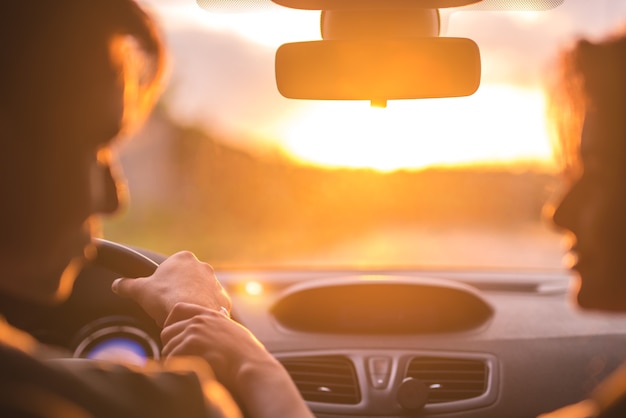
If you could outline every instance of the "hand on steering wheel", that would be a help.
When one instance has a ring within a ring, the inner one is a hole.
[[[112,290],[119,296],[132,299],[136,302],[162,327],[171,311],[179,303],[194,304],[224,313],[229,314],[232,304],[230,298],[217,279],[211,266],[198,260],[192,253],[185,251],[174,254],[158,265],[154,261],[127,247],[108,241],[99,239],[95,242],[99,254],[93,264],[104,266],[124,277],[113,282]]]

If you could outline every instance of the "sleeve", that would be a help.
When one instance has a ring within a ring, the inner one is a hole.
[[[169,418],[173,417],[192,418],[240,418],[241,414],[228,392],[215,380],[209,367],[199,359],[178,359],[165,365],[153,363],[141,368],[136,368],[119,364],[78,359],[58,362],[55,366],[68,372],[77,386],[66,396],[81,394],[74,401],[87,410],[95,412],[95,416]]]
[[[585,400],[578,403],[566,406],[557,410],[541,415],[537,418],[592,418],[597,417],[597,407],[593,401]]]
[[[620,366],[603,381],[598,386],[593,392],[591,397],[599,406],[601,412],[598,415],[599,418],[622,418],[626,416],[626,363]]]
[[[576,404],[568,406],[547,414],[542,415],[538,418],[621,418],[626,417],[626,364],[623,364],[611,374],[594,389],[589,398]]]

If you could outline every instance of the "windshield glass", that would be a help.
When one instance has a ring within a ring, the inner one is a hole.
[[[192,0],[144,0],[160,19],[170,53],[169,80],[163,96],[144,129],[121,147],[121,158],[131,197],[127,210],[104,223],[104,237],[168,254],[187,248],[216,267],[318,266],[387,268],[392,267],[561,269],[562,235],[553,229],[542,208],[560,187],[557,163],[551,147],[544,90],[555,54],[579,36],[602,36],[616,29],[626,19],[626,2],[570,0],[548,11],[484,11],[452,9],[441,12],[441,35],[472,38],[479,45],[482,61],[482,83],[476,94],[462,98],[390,101],[385,108],[371,107],[369,102],[305,101],[281,98],[274,80],[274,53],[281,43],[320,39],[320,11],[294,11],[265,2],[217,2],[204,11]]]

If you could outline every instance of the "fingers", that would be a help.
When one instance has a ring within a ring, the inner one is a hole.
[[[175,352],[176,348],[181,346],[185,336],[183,333],[184,327],[181,328],[179,327],[175,330],[170,327],[165,327],[161,333],[161,339],[163,347],[162,346],[161,354],[164,359],[170,356],[176,355]],[[180,324],[179,322],[176,326]]]
[[[219,320],[230,319],[221,312],[210,309],[197,305],[185,303],[177,303],[166,320],[161,335],[161,340],[164,346],[162,352],[164,356],[169,355],[172,348],[176,346],[180,345],[181,336],[187,334],[192,325],[198,326],[198,322],[203,322],[202,326],[211,327],[211,322]]]
[[[159,326],[163,326],[175,305],[182,302],[188,304],[199,305],[229,314],[232,302],[227,293],[217,279],[212,267],[208,264],[200,261],[190,252],[184,251],[172,255],[162,263],[151,276],[134,279],[123,278],[115,280],[112,285],[112,291],[119,296],[133,299],[154,319]],[[193,315],[181,309],[178,315],[183,315],[167,322],[168,324]]]
[[[178,356],[191,356],[203,358],[211,367],[219,381],[231,390],[235,390],[237,381],[244,366],[267,364],[273,362],[273,358],[261,343],[248,329],[217,311],[200,306],[179,303],[172,311],[167,326],[161,331],[161,339],[163,344],[162,353],[163,358],[167,359]]]
[[[121,297],[130,298],[135,298],[137,293],[136,290],[136,283],[133,283],[137,280],[141,280],[139,278],[135,279],[125,278],[117,278],[112,284],[112,291],[117,295]]]
[[[138,303],[147,314],[153,318],[158,326],[162,327],[169,311],[167,304],[167,300],[157,300],[156,294],[160,293],[162,286],[152,283],[151,276],[140,278],[118,278],[112,284],[111,288],[113,292],[120,297],[131,299]]]
[[[218,345],[226,343],[226,346],[230,342],[225,340],[225,334],[231,334],[236,323],[226,323],[232,321],[216,311],[207,310],[201,314],[174,323],[164,328],[161,333],[161,340],[163,344],[162,355],[165,357],[174,356],[179,354],[186,355],[199,355],[204,357],[210,351],[216,351]],[[230,328],[230,332],[226,331]],[[219,351],[224,347],[220,347]]]
[[[152,309],[143,302],[149,297],[144,290],[146,284],[149,284],[148,278],[118,278],[112,283],[111,288],[113,292],[119,297],[131,299],[138,303],[161,327],[165,319],[165,314],[156,316]]]
[[[196,315],[199,315],[212,310],[200,305],[182,302],[178,302],[180,303],[175,304],[173,308],[170,312],[164,324],[164,327],[171,325],[184,320],[189,319]]]

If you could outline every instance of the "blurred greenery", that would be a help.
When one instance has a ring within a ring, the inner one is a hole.
[[[135,198],[123,216],[106,221],[103,227],[107,238],[156,250],[168,254],[181,249],[191,249],[200,257],[218,265],[238,265],[281,264],[293,257],[317,251],[333,243],[356,240],[375,229],[404,227],[487,228],[505,230],[521,224],[541,223],[541,211],[555,181],[554,175],[531,169],[511,169],[487,167],[432,168],[412,171],[404,170],[387,173],[364,169],[329,169],[300,165],[276,156],[259,156],[230,146],[198,128],[176,125],[163,114],[157,114],[161,133],[166,124],[168,134],[160,148],[166,157],[156,169],[167,182],[157,189],[161,197],[150,199]],[[151,159],[149,140],[145,151],[124,161],[126,165],[134,164],[138,158]],[[132,196],[142,185],[140,181],[134,183],[131,175],[129,186]]]

